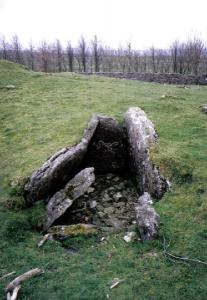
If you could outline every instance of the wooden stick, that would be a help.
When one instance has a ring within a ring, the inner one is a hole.
[[[15,271],[8,273],[2,276],[0,279],[1,280],[10,276],[16,273],[16,271]]]
[[[21,287],[21,285],[20,285],[16,287],[15,287],[13,291],[13,293],[11,297],[11,300],[16,300],[18,295],[18,293]]]
[[[49,234],[44,235],[43,239],[38,243],[38,248],[42,247],[44,243],[48,240],[52,240],[53,238],[52,234],[48,233]]]
[[[116,278],[115,279],[112,284],[111,283],[110,289],[112,289],[121,283],[124,282],[124,279],[120,279]]]
[[[198,263],[200,264],[207,265],[207,262],[203,262],[203,261],[197,259],[193,259],[191,258],[185,257],[174,255],[168,252],[167,251],[166,241],[164,236],[163,235],[163,240],[164,254],[165,256],[175,260],[179,260],[184,263],[186,264],[188,262]]]
[[[11,295],[9,291],[7,294],[7,300],[11,300]]]
[[[33,277],[41,275],[41,274],[45,272],[41,269],[37,268],[30,270],[27,272],[17,277],[11,282],[6,286],[6,292],[13,291],[16,287],[20,285],[20,283],[24,281]]]

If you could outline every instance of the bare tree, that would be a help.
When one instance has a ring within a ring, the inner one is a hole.
[[[165,73],[167,69],[166,64],[166,57],[170,56],[169,55],[169,54],[166,50],[160,49],[156,49],[155,51],[155,55],[156,61],[155,59],[156,65],[156,72]]]
[[[5,39],[5,36],[2,36],[0,41],[1,53],[2,58],[5,59],[5,60],[9,58],[8,51],[8,45]]]
[[[174,41],[170,48],[171,50],[172,68],[173,72],[176,73],[178,72],[178,53],[179,43],[176,39],[176,41]]]
[[[115,55],[118,61],[118,65],[117,69],[120,68],[121,72],[125,73],[127,65],[127,60],[126,53],[125,49],[124,49],[120,46],[118,50],[117,52],[116,50],[116,55]]]
[[[178,71],[180,74],[184,74],[185,72],[185,51],[186,53],[185,49],[185,45],[184,43],[180,43],[178,49]]]
[[[114,57],[114,53],[113,53],[114,51],[107,46],[103,46],[105,47],[102,47],[102,66],[103,72],[112,72],[114,67],[115,62]]]
[[[87,68],[87,59],[88,55],[87,50],[86,42],[83,36],[81,36],[79,43],[79,50],[80,60],[82,64],[83,72],[86,72]]]
[[[127,46],[126,56],[127,56],[128,71],[129,72],[131,72],[132,56],[132,52],[131,43],[129,42]]]
[[[34,65],[35,59],[34,47],[32,41],[31,41],[29,46],[28,57],[28,61],[29,67],[33,70],[35,69]]]
[[[138,51],[134,51],[133,55],[134,61],[133,62],[134,70],[137,74],[139,72],[140,64],[140,53]]]
[[[39,50],[40,54],[42,69],[44,72],[48,72],[49,70],[49,48],[47,43],[44,39],[42,42]]]
[[[63,53],[61,44],[59,39],[57,39],[56,42],[55,51],[57,63],[58,71],[61,72],[62,72],[62,67],[63,57]]]
[[[152,72],[155,73],[156,73],[156,69],[155,54],[155,49],[153,45],[150,49],[151,62],[152,68]]]
[[[195,37],[193,38],[195,39],[187,41],[186,49],[187,53],[186,57],[188,62],[188,72],[197,75],[198,73],[199,64],[201,59],[202,52],[204,47],[203,43],[199,38]]]
[[[72,72],[74,71],[74,49],[73,49],[71,44],[69,41],[68,44],[66,51],[67,51],[68,64],[69,66],[69,71]]]
[[[18,63],[23,63],[23,59],[21,46],[18,36],[15,34],[12,39],[12,48],[14,56],[14,61]]]
[[[95,72],[99,72],[100,70],[100,49],[98,43],[97,37],[95,34],[94,39],[92,42],[92,51],[94,59]]]
[[[147,59],[148,55],[149,55],[147,51],[144,51],[142,55],[142,59],[141,70],[142,73],[146,73],[147,71]]]

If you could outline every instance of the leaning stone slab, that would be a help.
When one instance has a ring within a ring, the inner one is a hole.
[[[124,124],[126,128],[128,141],[129,161],[129,167],[136,180],[137,187],[138,191],[141,195],[145,192],[149,192],[152,196],[159,199],[164,194],[168,187],[167,182],[163,176],[162,176],[149,157],[149,152],[150,146],[157,142],[157,138],[158,138],[153,124],[147,117],[144,111],[137,107],[132,107],[125,113]]]
[[[52,156],[45,162],[41,168],[33,173],[26,184],[24,190],[24,195],[28,205],[32,205],[36,201],[40,200],[54,194],[54,193],[63,188],[70,179],[78,172],[86,154],[88,146],[93,135],[97,127],[99,120],[97,116],[94,116],[90,121],[87,128],[85,130],[81,142],[75,146],[68,148],[64,148]]]
[[[150,193],[145,192],[140,198],[139,196],[137,203],[135,204],[135,208],[136,220],[141,240],[143,241],[151,239],[157,234],[157,231],[159,226],[160,218],[158,214],[157,214],[152,206],[152,200],[149,194]]]
[[[47,205],[47,219],[43,229],[46,231],[55,221],[56,220],[64,214],[68,208],[72,205],[74,201],[84,194],[93,183],[94,183],[95,179],[94,168],[86,168],[77,174],[73,179],[69,181],[65,188],[55,193],[49,201]]]

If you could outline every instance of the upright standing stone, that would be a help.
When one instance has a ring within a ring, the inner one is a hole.
[[[149,193],[145,192],[138,200],[136,204],[135,203],[135,208],[136,220],[141,240],[143,241],[151,239],[157,234],[157,231],[159,226],[160,218],[158,214],[157,214],[152,206],[152,201],[150,196]]]
[[[129,108],[125,115],[124,119],[124,123],[126,128],[128,141],[129,161],[129,166],[130,170],[135,177],[136,181],[137,187],[139,194],[143,194],[145,192],[149,192],[153,196],[159,199],[162,197],[168,186],[167,182],[164,177],[160,174],[159,170],[154,165],[149,156],[149,152],[150,146],[157,142],[157,135],[153,124],[147,117],[144,111],[137,107]]]

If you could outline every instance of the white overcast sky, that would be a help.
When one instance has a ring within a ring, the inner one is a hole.
[[[9,40],[14,33],[18,35],[24,46],[31,40],[36,44],[44,39],[50,42],[59,38],[65,46],[68,39],[75,45],[82,34],[89,41],[96,34],[103,43],[113,47],[125,46],[127,42],[132,42],[132,48],[141,49],[147,48],[153,45],[160,48],[167,48],[174,39],[185,40],[190,36],[199,35],[203,40],[207,41],[207,0],[0,0],[0,36],[3,35]]]

